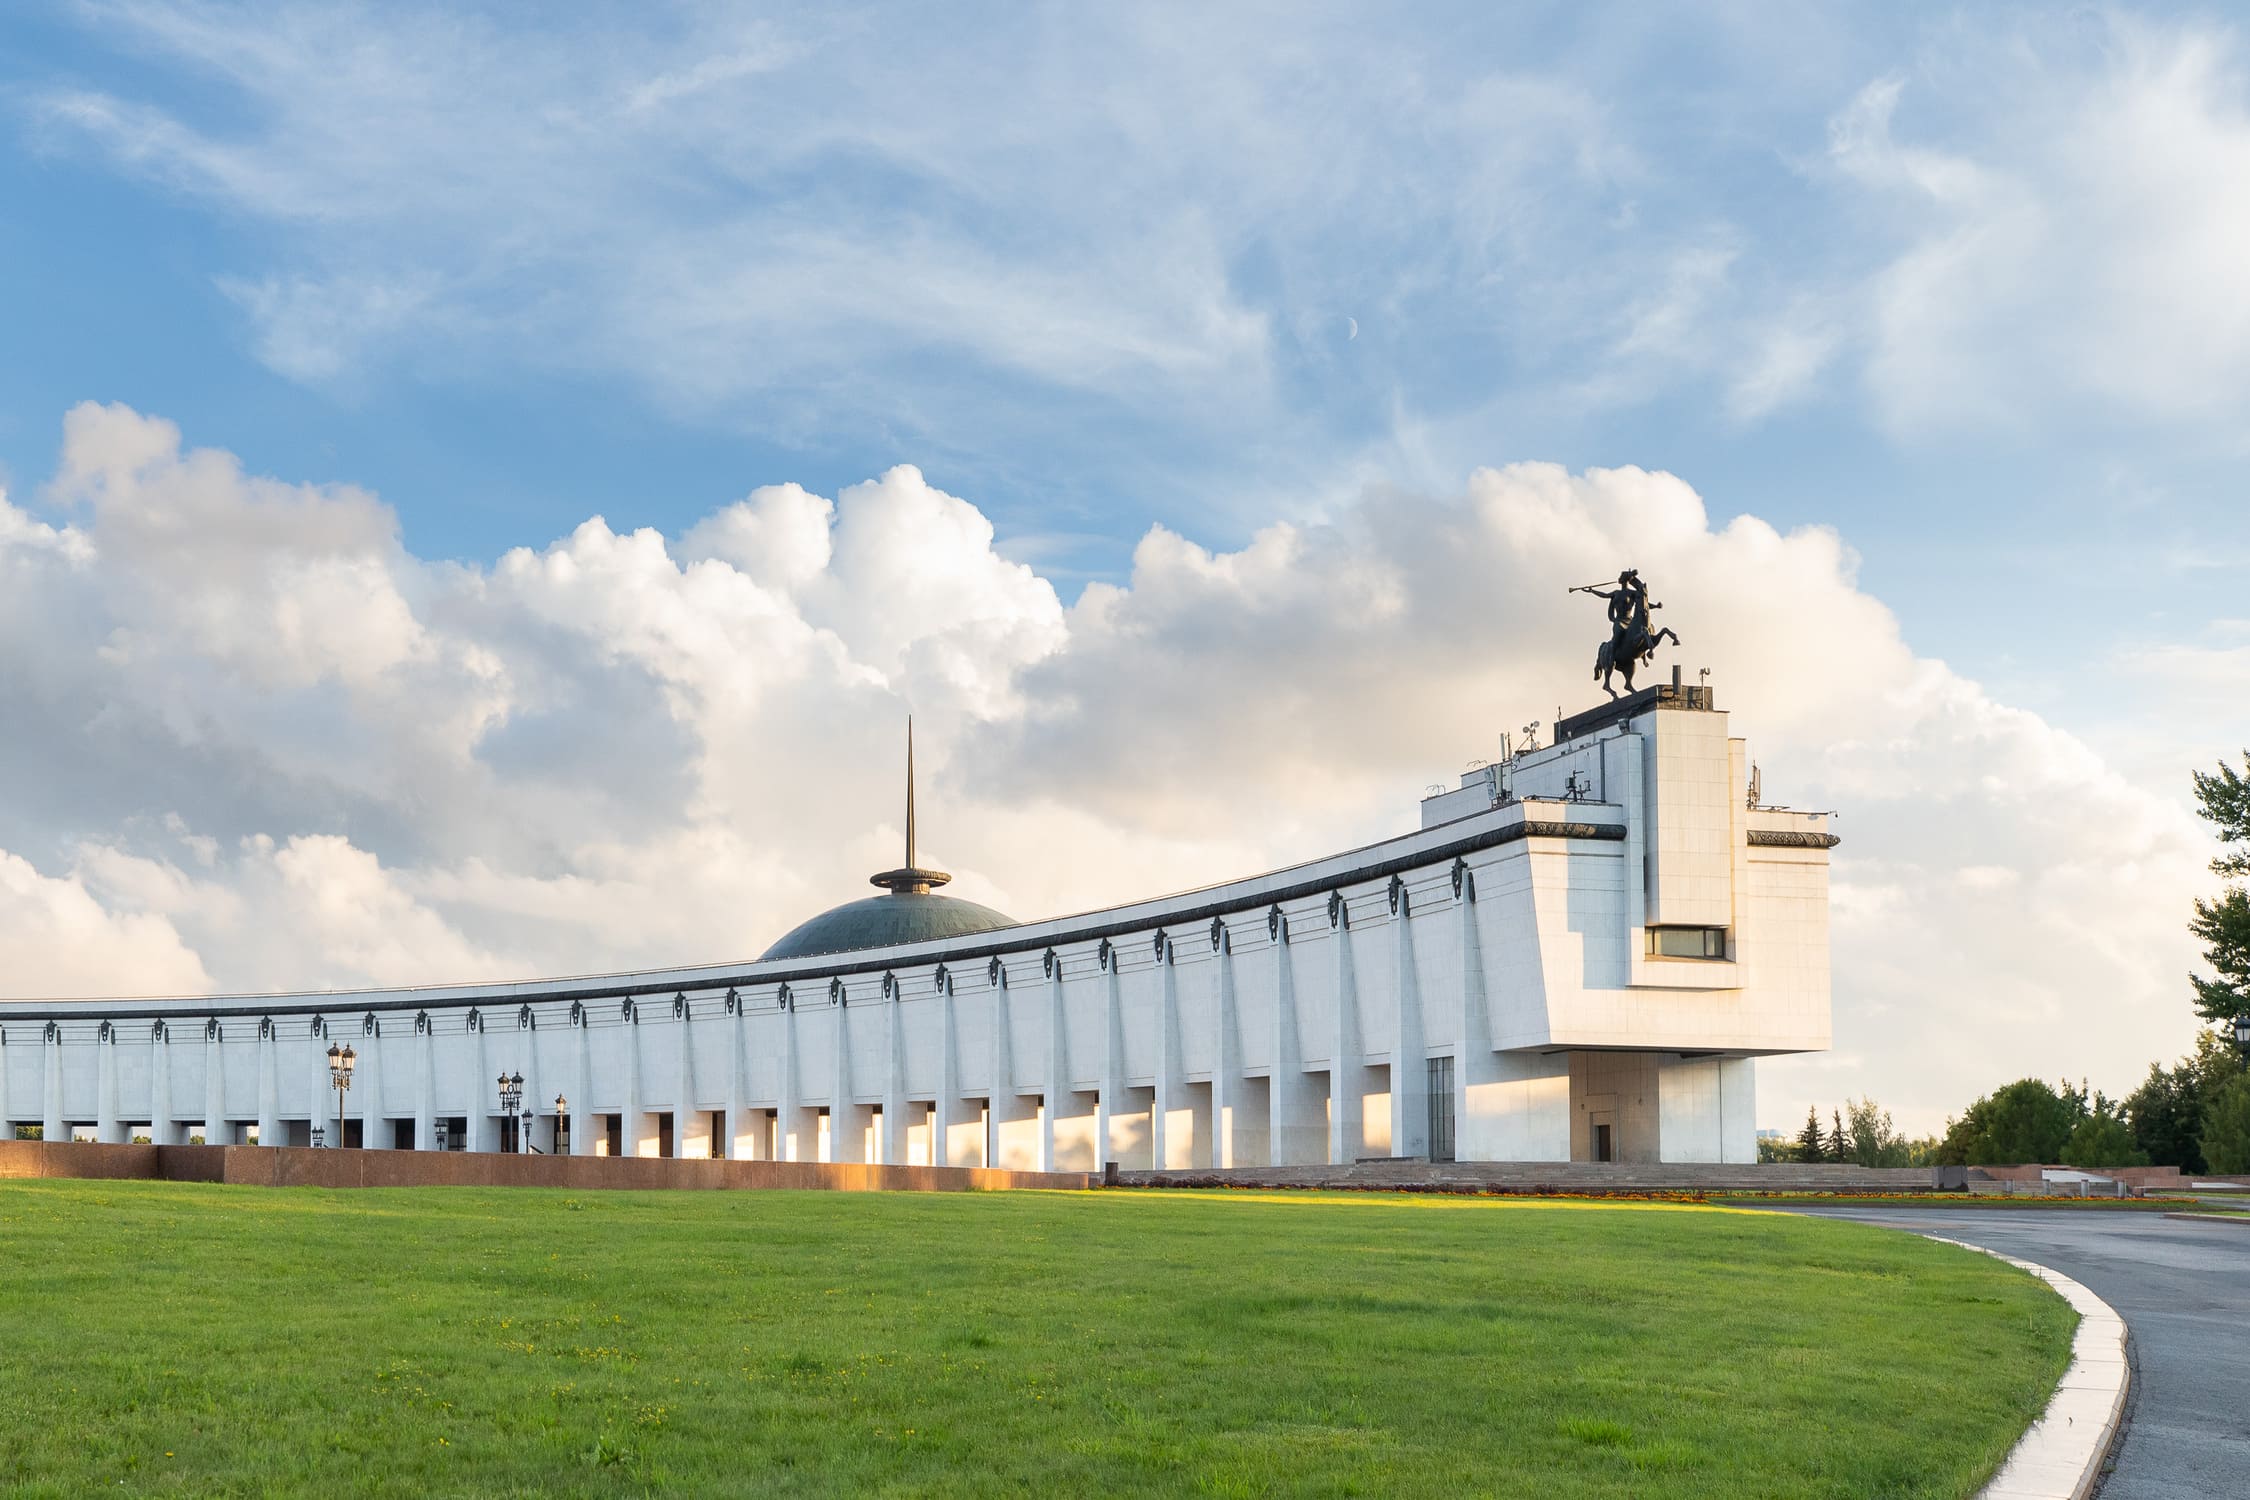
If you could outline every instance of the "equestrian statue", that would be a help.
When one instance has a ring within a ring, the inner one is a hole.
[[[1612,636],[1598,650],[1593,674],[1613,699],[1621,695],[1611,684],[1612,674],[1622,672],[1625,694],[1633,692],[1636,667],[1652,661],[1657,646],[1667,640],[1677,647],[1681,639],[1668,627],[1651,632],[1650,612],[1663,606],[1648,599],[1648,587],[1633,568],[1620,573],[1615,590],[1593,585],[1574,587],[1569,592],[1586,592],[1606,600]]]

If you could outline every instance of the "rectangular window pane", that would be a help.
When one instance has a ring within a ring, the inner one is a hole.
[[[1678,958],[1724,959],[1725,955],[1725,929],[1702,927],[1658,927],[1648,929],[1648,952],[1653,956]]]

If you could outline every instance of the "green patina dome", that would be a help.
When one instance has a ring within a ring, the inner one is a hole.
[[[950,882],[950,874],[917,865],[912,730],[908,719],[905,865],[871,877],[871,882],[889,893],[846,903],[819,914],[786,933],[763,953],[761,961],[808,957],[975,934],[1018,925],[1014,919],[975,902],[932,894],[932,888]]]
[[[763,955],[764,960],[798,958],[968,935],[1017,925],[1013,918],[975,902],[939,895],[906,891],[866,898],[835,907],[804,922],[777,940]]]

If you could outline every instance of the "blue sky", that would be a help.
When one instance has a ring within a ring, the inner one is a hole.
[[[24,486],[52,466],[60,411],[76,399],[128,400],[276,472],[365,483],[392,500],[418,552],[479,559],[589,513],[670,527],[776,477],[829,489],[905,460],[983,505],[1009,544],[1061,575],[1114,576],[1150,519],[1227,546],[1272,514],[1313,512],[1366,485],[1449,488],[1473,465],[1521,458],[1670,468],[1725,508],[1842,528],[1919,640],[1982,674],[2015,670],[2015,639],[1989,601],[2063,584],[2123,629],[2167,630],[2186,555],[2231,526],[2240,402],[2115,403],[2044,361],[2104,352],[2072,336],[2033,352],[2097,269],[2078,256],[2013,289],[2003,251],[1943,294],[1998,303],[1886,336],[1880,286],[1912,254],[1984,232],[2016,185],[2041,203],[2025,249],[2068,235],[2074,168],[2026,137],[2117,80],[2208,48],[2211,128],[2240,130],[2243,98],[2232,29],[2211,18],[2084,9],[1420,7],[1410,25],[1312,8],[997,12],[967,27],[904,10],[579,7],[561,28],[546,7],[199,8],[130,3],[15,7],[4,27],[7,151],[0,153],[0,312],[11,352],[0,387],[0,459]],[[1987,201],[1965,206],[1901,181],[1917,152],[1990,177]],[[1916,388],[1954,339],[1976,344],[1972,403]],[[1896,358],[1883,340],[1920,332],[1935,346]],[[1879,131],[1862,124],[1870,91],[1891,93]],[[2065,644],[2099,644],[2063,610]]]
[[[89,424],[72,459],[64,416],[81,402],[114,403],[289,485],[348,485],[378,496],[416,579],[458,563],[496,588],[509,548],[547,548],[597,514],[615,535],[653,526],[685,557],[698,524],[763,485],[833,496],[908,463],[928,486],[855,491],[959,537],[991,523],[957,577],[1012,604],[1011,642],[1062,627],[997,564],[1025,562],[1066,608],[1091,584],[1127,586],[1152,525],[1244,560],[1277,523],[1363,536],[1462,497],[1474,470],[1529,461],[1670,471],[1700,493],[1715,531],[1737,514],[1841,535],[1837,580],[1888,607],[1909,649],[2089,749],[2101,774],[2180,806],[2186,774],[2250,735],[2250,530],[2240,484],[2250,400],[2250,38],[2227,9],[1979,6],[1055,7],[943,13],[923,7],[208,5],[93,0],[11,6],[0,19],[0,485],[37,523],[96,536],[100,489],[70,476],[143,428]],[[389,862],[430,857],[433,835],[379,837],[416,816],[363,787],[335,806],[246,814],[230,839],[339,829]],[[177,809],[110,810],[0,833],[47,880],[88,880],[85,854]],[[1303,851],[1234,829],[1149,878],[1219,878],[1224,861]],[[1837,641],[1823,673],[1875,670],[1831,619],[1780,612],[1753,629]],[[946,667],[953,686],[1033,660],[995,637]],[[920,659],[851,647],[900,694]],[[839,576],[797,600],[815,627],[853,585]],[[1005,717],[981,677],[960,712]],[[1603,555],[1649,563],[1628,532]]]

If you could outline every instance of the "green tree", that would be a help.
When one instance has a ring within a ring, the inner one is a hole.
[[[2205,1108],[2220,1089],[2245,1072],[2245,1062],[2231,1041],[2208,1029],[2197,1033],[2195,1052],[2171,1069],[2152,1064],[2148,1077],[2124,1102],[2123,1111],[2131,1123],[2137,1144],[2156,1165],[2173,1165],[2190,1174],[2209,1170],[2200,1147]]]
[[[1940,1164],[1943,1160],[1943,1141],[1941,1137],[1929,1136],[1902,1142],[1904,1158],[1901,1164],[1910,1167],[1924,1167]]]
[[[2021,1079],[1975,1101],[1959,1120],[1951,1120],[1937,1155],[1940,1163],[1984,1165],[2058,1162],[2072,1132],[2089,1111],[2087,1091],[2065,1083],[2059,1092],[2040,1079]]]
[[[1825,1160],[1822,1133],[1817,1117],[1817,1109],[1809,1106],[1807,1120],[1797,1139],[1798,1161],[1807,1164],[1819,1164]]]
[[[2152,1062],[2147,1077],[2122,1104],[2138,1148],[2156,1165],[2174,1166],[2190,1172],[2205,1170],[2200,1148],[2202,1101],[2193,1070],[2185,1064],[2171,1070]]]
[[[1946,1132],[1937,1146],[1936,1165],[1965,1165],[1975,1161],[1987,1161],[1991,1158],[1974,1154],[1982,1150],[1987,1135],[1992,1106],[1989,1097],[1979,1096],[1957,1121],[1949,1117]]]
[[[2060,1094],[2041,1080],[2026,1078],[2006,1086],[1993,1095],[1980,1152],[1972,1151],[1969,1160],[1974,1164],[2056,1163],[2083,1110],[2084,1096],[2065,1085]]]
[[[1910,1165],[1910,1146],[1895,1128],[1891,1115],[1870,1098],[1863,1097],[1856,1101],[1847,1101],[1845,1108],[1845,1133],[1848,1139],[1850,1160],[1863,1167],[1897,1167]]]
[[[2207,1102],[2200,1145],[2210,1172],[2230,1176],[2250,1173],[2250,1076],[2238,1075],[2216,1091]]]
[[[2097,1095],[2089,1112],[2075,1127],[2064,1144],[2060,1159],[2065,1165],[2089,1169],[2147,1166],[2150,1158],[2136,1144],[2131,1128],[2110,1101]]]
[[[2195,916],[2188,929],[2205,947],[2203,958],[2215,973],[2213,979],[2191,974],[2199,1016],[2221,1025],[2250,1012],[2250,894],[2239,881],[2250,877],[2250,780],[2222,760],[2215,774],[2192,773],[2200,814],[2212,824],[2225,848],[2209,868],[2228,883],[2215,901],[2195,900]],[[2250,751],[2245,751],[2245,766],[2250,769]]]
[[[1824,1153],[1828,1160],[1838,1163],[1850,1163],[1852,1159],[1850,1142],[1843,1125],[1841,1111],[1832,1111],[1832,1127],[1824,1145]]]

